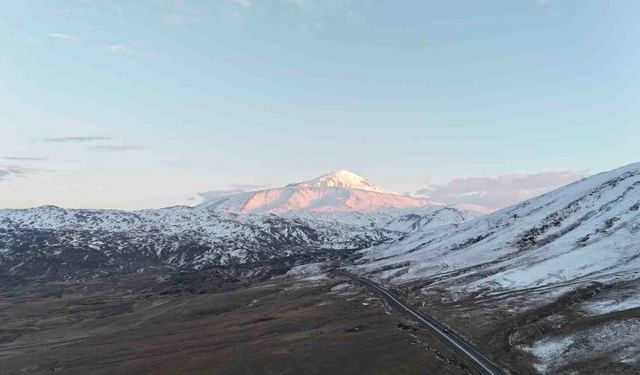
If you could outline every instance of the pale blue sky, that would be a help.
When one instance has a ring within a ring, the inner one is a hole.
[[[20,207],[51,203],[65,206],[134,208],[184,203],[197,192],[224,188],[230,184],[281,185],[339,169],[349,169],[398,192],[417,191],[430,181],[443,183],[455,178],[535,173],[545,171],[602,171],[638,160],[640,125],[640,2],[587,0],[420,1],[244,0],[145,0],[135,1],[101,0],[0,0],[0,207]],[[56,139],[65,137],[100,137],[104,139]]]

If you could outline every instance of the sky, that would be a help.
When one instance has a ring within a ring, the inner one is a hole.
[[[334,170],[348,169],[394,191],[434,196],[455,203],[468,201],[498,208],[590,174],[639,161],[638,138],[640,131],[640,31],[640,1],[608,2],[597,0],[453,0],[449,1],[347,0],[21,0],[0,0],[0,207],[28,207],[46,204],[73,207],[136,209],[195,203],[199,192],[226,189],[251,189],[311,179]]]

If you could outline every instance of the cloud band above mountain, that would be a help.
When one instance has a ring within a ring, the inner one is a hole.
[[[427,198],[431,200],[453,205],[468,204],[482,206],[492,210],[500,209],[547,192],[588,176],[585,171],[547,171],[530,174],[511,174],[492,177],[480,176],[454,179],[444,184],[433,184],[420,190],[416,194]]]

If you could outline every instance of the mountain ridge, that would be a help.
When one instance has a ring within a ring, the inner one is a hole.
[[[368,261],[361,266],[364,271],[392,282],[401,283],[424,279],[449,280],[453,285],[466,278],[474,282],[460,287],[468,291],[486,288],[494,290],[533,287],[548,283],[592,277],[606,278],[604,273],[615,272],[625,273],[631,271],[640,258],[640,163],[635,163],[585,178],[542,195],[478,218],[457,224],[417,231],[388,246],[383,245],[362,251]]]
[[[82,275],[118,272],[130,272],[152,268],[179,268],[196,269],[207,266],[247,264],[291,257],[330,256],[334,251],[358,249],[399,237],[402,232],[311,219],[287,218],[271,215],[239,215],[231,213],[218,213],[191,207],[178,207],[132,211],[109,210],[66,209],[53,206],[42,206],[29,209],[0,209],[0,275],[31,277],[75,278]]]

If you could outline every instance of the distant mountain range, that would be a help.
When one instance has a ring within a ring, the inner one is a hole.
[[[438,205],[431,205],[417,198],[395,194],[352,173],[340,171],[313,180],[276,189],[234,195],[206,202],[198,207],[172,207],[163,209],[134,211],[69,209],[50,206],[19,210],[0,210],[0,274],[33,277],[67,278],[79,274],[96,274],[112,272],[128,272],[162,267],[179,268],[197,268],[213,265],[248,264],[335,250],[356,250],[396,239],[420,228],[432,228],[451,223],[458,223],[476,216],[472,213]]]
[[[517,205],[484,216],[394,193],[350,172],[340,171],[309,181],[274,189],[232,195],[205,202],[198,207],[177,207],[129,212],[113,210],[70,210],[49,206],[23,210],[0,210],[0,274],[47,274],[72,263],[78,268],[96,261],[95,269],[136,269],[151,266],[190,267],[250,263],[313,251],[344,249],[366,249],[360,271],[396,283],[435,279],[469,291],[492,289],[524,288],[549,283],[591,278],[597,280],[631,277],[640,265],[640,163],[590,177]]]

